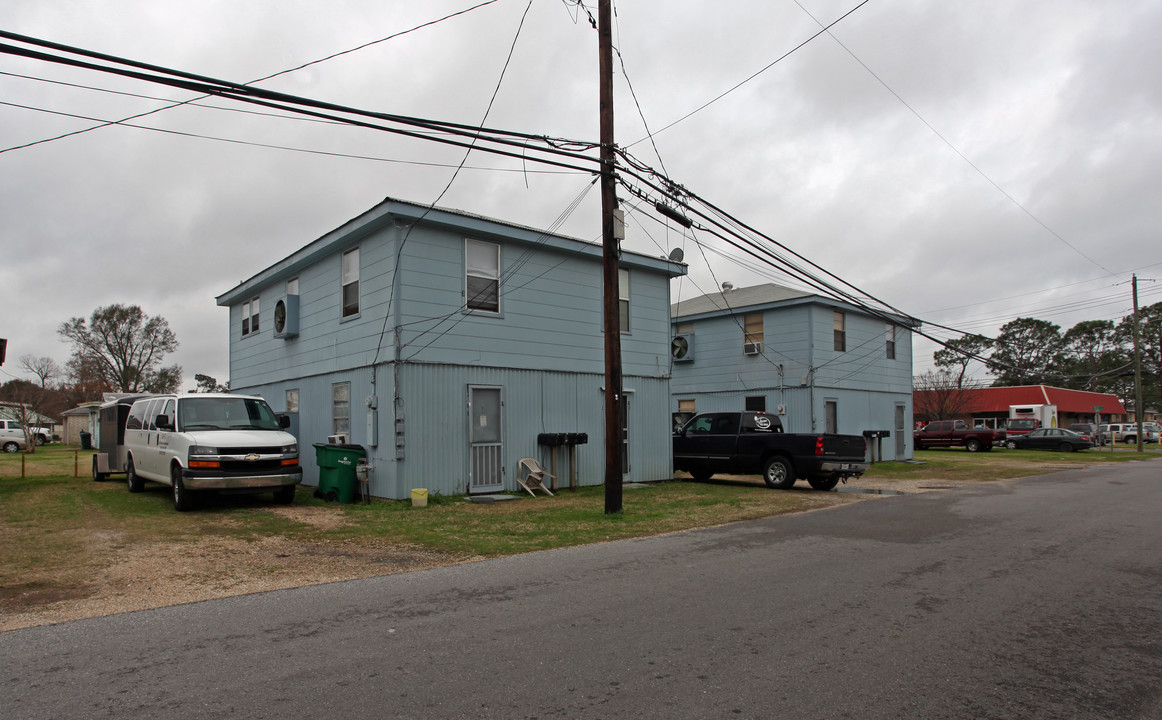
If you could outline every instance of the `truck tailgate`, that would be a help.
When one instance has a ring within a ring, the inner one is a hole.
[[[823,435],[823,456],[830,458],[839,458],[857,460],[864,460],[866,453],[866,441],[862,436],[846,435]]]

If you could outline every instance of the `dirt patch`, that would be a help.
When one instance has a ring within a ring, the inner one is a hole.
[[[196,543],[151,543],[148,548],[125,544],[98,531],[90,539],[105,555],[98,571],[83,581],[6,587],[0,590],[0,631],[238,595],[390,574],[459,563],[473,559],[397,544],[376,544],[326,541],[304,545],[276,535],[251,541],[216,538]],[[326,513],[311,513],[316,508],[302,508],[295,519],[331,523],[321,519]],[[279,514],[293,512],[296,508],[279,508]]]

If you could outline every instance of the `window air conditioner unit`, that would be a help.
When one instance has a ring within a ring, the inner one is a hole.
[[[674,362],[686,362],[694,360],[694,337],[692,333],[680,334],[674,336],[671,343],[671,354]]]
[[[277,301],[274,308],[274,338],[291,338],[299,335],[299,296],[288,294]]]
[[[349,436],[345,433],[341,433],[339,434],[329,435],[327,442],[332,445],[345,445],[349,443]]]
[[[748,342],[744,344],[744,354],[749,355],[756,355],[762,352],[762,342]]]

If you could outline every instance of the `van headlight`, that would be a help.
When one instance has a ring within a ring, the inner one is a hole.
[[[219,449],[211,447],[194,445],[189,448],[188,455],[188,467],[192,469],[198,468],[203,469],[219,468],[221,464],[217,457]]]
[[[298,448],[297,444],[291,444],[282,448],[282,453],[288,455],[298,455]]]

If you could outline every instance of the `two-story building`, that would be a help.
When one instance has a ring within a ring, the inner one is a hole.
[[[549,448],[538,445],[539,433],[586,433],[589,443],[575,447],[577,478],[583,486],[604,482],[604,367],[602,311],[602,257],[600,245],[452,210],[426,207],[389,198],[219,296],[218,304],[229,308],[231,392],[257,394],[292,417],[292,430],[300,441],[307,485],[319,477],[312,446],[338,434],[367,449],[372,470],[371,493],[378,497],[404,499],[414,487],[444,494],[481,493],[518,489],[515,478],[521,457],[536,457],[548,467]],[[659,480],[672,476],[669,424],[669,287],[671,278],[685,274],[684,264],[624,251],[620,265],[626,480]]]
[[[672,305],[673,411],[686,413],[747,409],[779,414],[786,432],[863,434],[868,431],[890,431],[889,437],[869,440],[877,461],[912,458],[912,370],[911,319],[896,315],[880,316],[837,300],[773,284],[734,289],[727,282],[723,291],[685,300]]]

